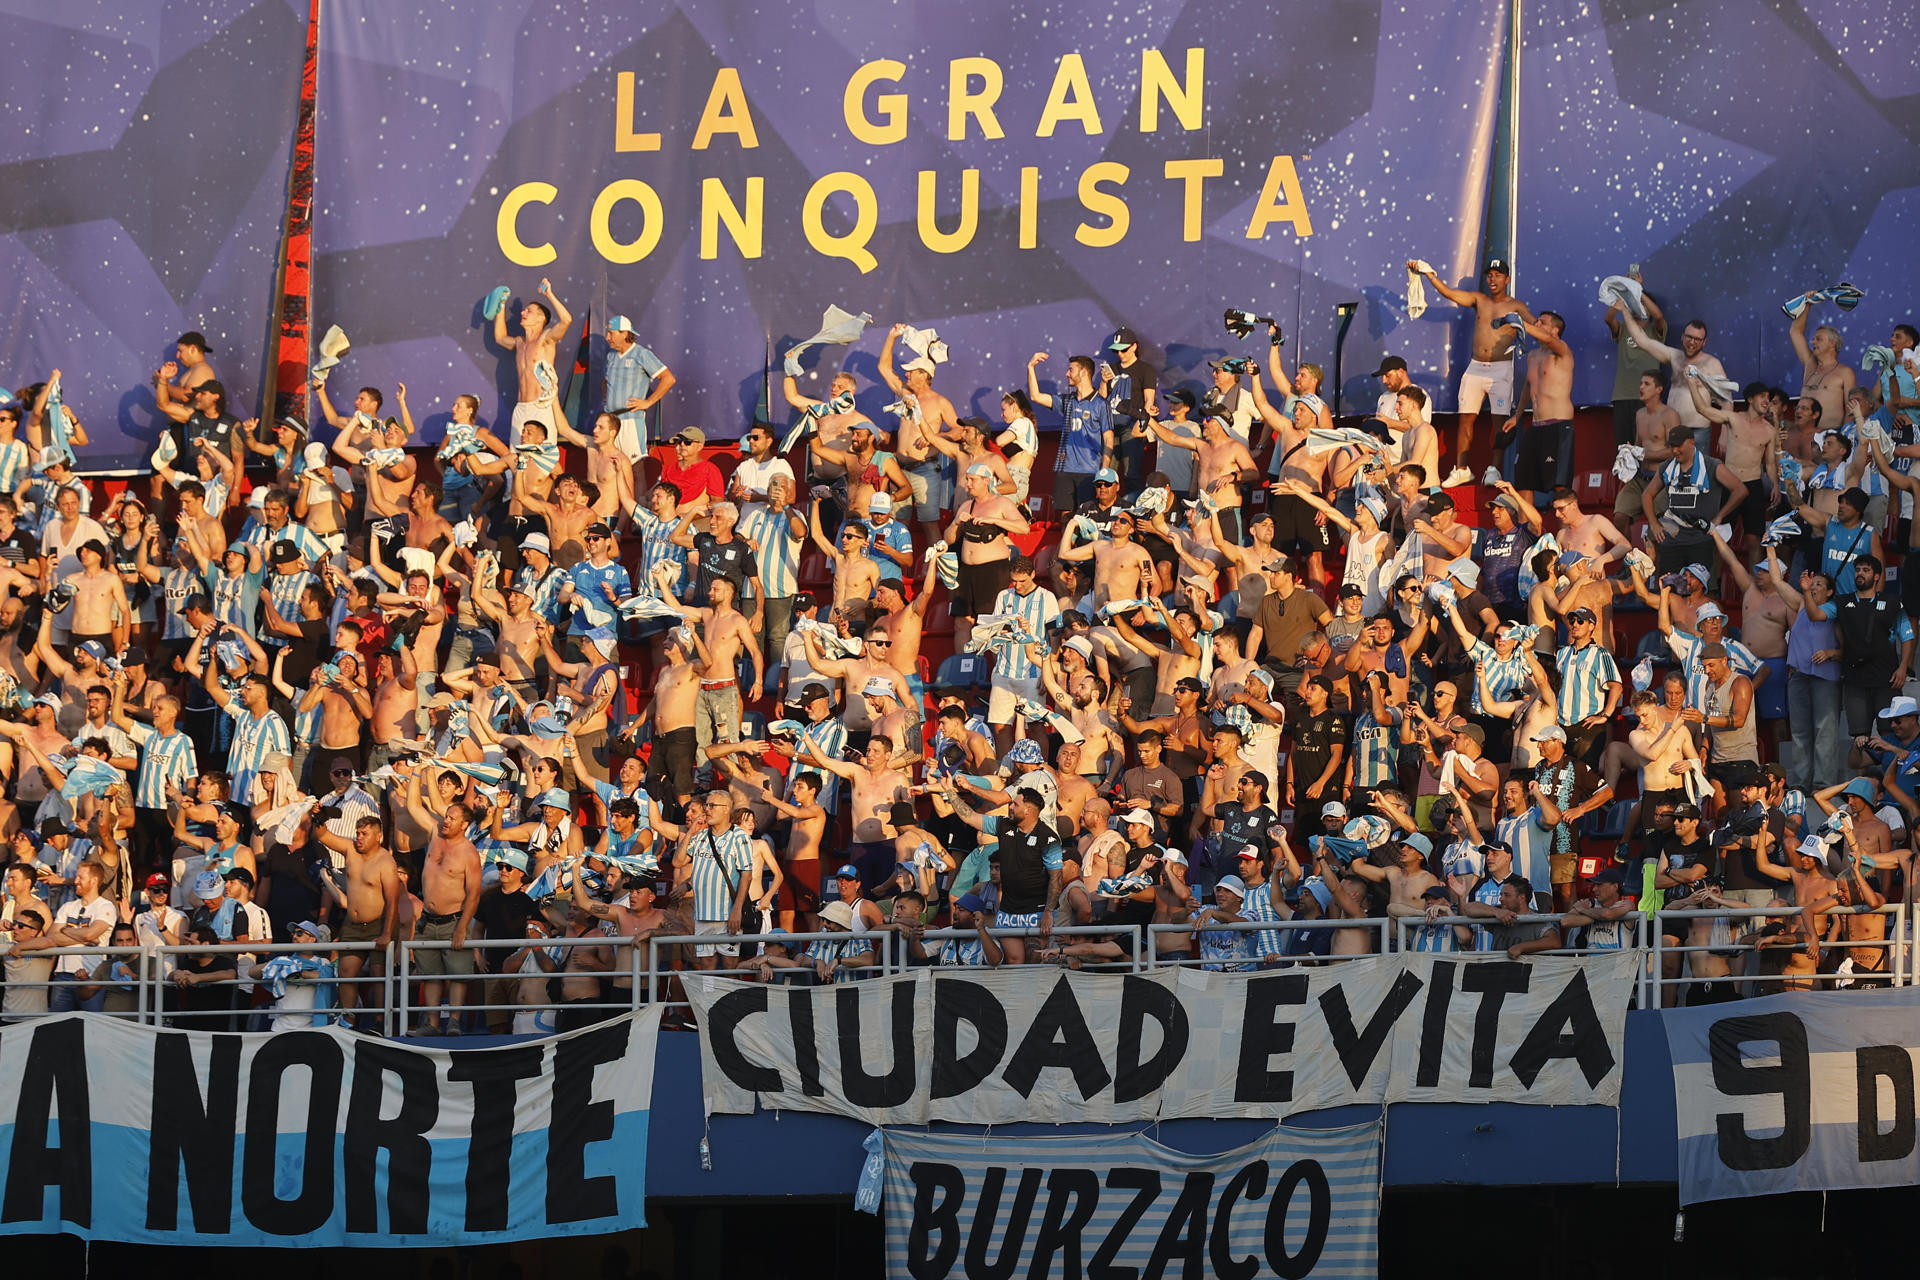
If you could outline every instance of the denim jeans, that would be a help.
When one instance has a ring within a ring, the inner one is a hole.
[[[1789,671],[1787,701],[1794,754],[1788,785],[1800,789],[1827,787],[1844,780],[1846,755],[1842,731],[1841,684],[1837,681],[1825,680],[1797,671]]]
[[[106,992],[103,985],[92,997],[83,1001],[78,998],[76,985],[56,985],[48,988],[48,1013],[56,1014],[75,1011],[98,1012],[103,1011]],[[76,984],[80,981],[76,975],[68,973],[56,973],[51,975],[51,982],[58,984]]]

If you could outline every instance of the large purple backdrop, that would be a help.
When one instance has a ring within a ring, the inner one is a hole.
[[[305,0],[158,0],[60,5],[11,0],[0,7],[7,14],[8,90],[0,100],[0,272],[13,299],[0,318],[0,367],[14,383],[61,369],[68,402],[93,437],[84,463],[92,468],[137,462],[158,438],[149,379],[184,330],[201,330],[216,349],[213,361],[240,412],[253,413],[263,384],[306,30]]]
[[[1700,0],[1676,5],[1645,0],[1528,0],[1521,119],[1520,222],[1514,289],[1529,304],[1566,313],[1575,350],[1583,356],[1575,398],[1600,403],[1611,396],[1614,368],[1596,296],[1599,279],[1643,262],[1646,282],[1676,324],[1696,315],[1711,326],[1710,348],[1739,381],[1761,378],[1797,392],[1800,372],[1779,306],[1787,295],[1849,279],[1868,293],[1851,314],[1824,307],[1813,315],[1842,329],[1848,363],[1904,320],[1920,257],[1920,65],[1913,57],[1910,24],[1899,10],[1838,0]]]
[[[1228,304],[1280,316],[1289,332],[1288,359],[1330,363],[1337,302],[1364,304],[1345,351],[1350,393],[1372,397],[1364,378],[1384,351],[1403,353],[1430,388],[1447,384],[1462,333],[1458,312],[1441,304],[1419,324],[1404,317],[1404,259],[1425,256],[1453,279],[1474,274],[1497,89],[1499,19],[1488,5],[1467,17],[1441,0],[1396,4],[1153,3],[1114,17],[1066,2],[878,5],[839,0],[769,13],[739,2],[596,6],[333,0],[323,7],[316,158],[315,325],[341,324],[355,346],[336,376],[344,387],[405,381],[423,417],[463,391],[479,392],[496,415],[512,394],[510,371],[480,321],[479,301],[498,283],[526,299],[545,275],[577,316],[591,307],[597,332],[587,405],[598,402],[599,321],[622,312],[681,379],[666,420],[732,436],[758,413],[785,346],[811,332],[829,302],[876,317],[861,343],[807,356],[809,390],[843,364],[862,376],[869,413],[890,398],[872,382],[885,324],[936,326],[955,354],[938,381],[963,412],[991,414],[1034,350],[1053,352],[1049,376],[1122,323],[1136,329],[1174,384],[1204,376],[1206,359],[1265,347],[1228,339],[1219,316]],[[828,197],[810,238],[805,205],[816,180],[837,172],[873,190],[870,237],[849,194]],[[992,138],[977,115],[950,141],[950,80],[983,95],[998,81]],[[758,254],[745,253],[717,211],[746,210],[758,189],[765,204]],[[964,229],[963,171],[978,171],[977,225],[967,246],[938,253],[924,243]],[[1157,96],[1157,130],[1142,130],[1142,75],[1161,65],[1173,92]],[[1281,218],[1247,234],[1259,211],[1286,202],[1312,225]],[[862,239],[870,270],[819,247]],[[904,140],[886,142],[893,94],[903,97]],[[848,82],[877,59],[899,62],[863,89]],[[917,207],[925,170],[935,196],[929,227]],[[653,149],[622,149],[621,132],[658,135]],[[1051,94],[1061,122],[1039,137]],[[621,110],[621,73],[633,73],[630,109]],[[647,253],[620,247],[658,234]]]

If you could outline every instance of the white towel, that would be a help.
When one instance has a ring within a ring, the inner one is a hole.
[[[1423,315],[1428,305],[1424,283],[1424,273],[1430,272],[1434,269],[1426,261],[1416,259],[1408,271],[1407,296],[1407,312],[1410,318],[1417,319]]]
[[[1615,275],[1607,277],[1600,283],[1599,300],[1609,306],[1619,304],[1631,311],[1636,319],[1643,321],[1647,319],[1643,298],[1643,288],[1640,283],[1626,276]]]
[[[1622,444],[1617,447],[1616,457],[1612,467],[1612,473],[1624,483],[1629,482],[1636,478],[1640,471],[1644,460],[1645,451],[1643,447],[1635,444]]]
[[[1651,657],[1645,657],[1632,669],[1631,676],[1633,687],[1636,692],[1644,691],[1650,688],[1653,676]]]

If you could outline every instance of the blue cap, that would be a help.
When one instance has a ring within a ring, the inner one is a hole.
[[[108,655],[105,647],[99,640],[88,640],[79,645],[79,652],[84,653],[92,657],[97,661],[104,662]]]
[[[852,864],[842,864],[835,873],[835,879],[861,879],[861,872]]]
[[[1113,468],[1103,467],[1096,472],[1093,478],[1094,484],[1111,483],[1118,483],[1119,479],[1117,473]]]
[[[615,315],[609,317],[604,326],[606,330],[631,333],[633,329],[630,319],[623,315]]]
[[[985,903],[977,893],[967,892],[956,899],[954,905],[959,908],[976,914],[985,911]]]
[[[559,788],[551,788],[541,795],[538,802],[540,807],[557,807],[571,813],[572,808],[571,798],[567,792]]]

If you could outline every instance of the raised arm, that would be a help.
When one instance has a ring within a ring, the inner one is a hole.
[[[1056,399],[1051,395],[1043,393],[1039,390],[1037,371],[1039,365],[1049,358],[1047,352],[1034,353],[1027,365],[1027,384],[1029,400],[1037,407],[1052,407]]]

